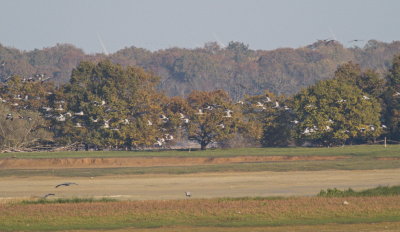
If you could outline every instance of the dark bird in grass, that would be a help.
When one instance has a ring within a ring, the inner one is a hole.
[[[71,182],[64,182],[66,183],[62,183],[55,186],[55,188],[57,188],[61,186],[66,186],[75,185],[79,185],[77,183]]]
[[[45,195],[44,194],[43,198],[46,198],[50,196],[55,196],[55,194],[53,193],[49,193]]]
[[[191,192],[185,192],[185,196],[187,197],[191,197]]]

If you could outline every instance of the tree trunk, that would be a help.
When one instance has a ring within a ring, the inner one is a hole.
[[[204,142],[201,142],[201,150],[206,150],[206,148],[208,144]]]

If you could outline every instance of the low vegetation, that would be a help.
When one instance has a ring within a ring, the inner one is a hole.
[[[58,198],[54,199],[40,198],[42,199],[34,200],[25,200],[21,201],[21,204],[57,204],[76,203],[83,203],[104,202],[114,202],[118,200],[111,198],[102,198],[98,199],[92,198]]]
[[[398,221],[400,217],[400,196],[380,196],[376,197],[347,197],[348,205],[343,205],[343,198],[306,197],[275,199],[263,199],[245,198],[233,200],[222,199],[197,199],[150,201],[98,202],[87,202],[64,204],[53,203],[45,204],[0,204],[0,231],[22,230],[27,231],[45,231],[83,229],[111,229],[131,227],[139,228],[170,227],[174,226],[199,227],[209,226],[224,227],[267,226],[300,225],[313,225],[333,223],[369,223]]]
[[[346,190],[340,190],[336,188],[324,190],[321,190],[318,196],[327,197],[348,197],[369,196],[387,196],[400,195],[400,186],[380,186],[375,188],[358,191],[356,191],[350,188]]]

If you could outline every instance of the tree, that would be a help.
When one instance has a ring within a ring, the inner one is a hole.
[[[241,113],[239,108],[233,104],[227,93],[221,90],[208,92],[194,91],[187,97],[188,105],[190,106],[189,119],[187,127],[189,140],[197,141],[201,146],[201,150],[205,150],[209,143],[218,142],[231,137],[238,131],[241,123]]]
[[[82,62],[77,68],[73,70],[70,83],[66,86],[64,92],[68,105],[66,111],[60,113],[60,117],[64,120],[58,120],[61,125],[59,136],[68,142],[73,141],[78,141],[85,144],[86,148],[93,146],[98,148],[103,147],[107,147],[116,149],[123,148],[127,149],[136,148],[153,145],[162,134],[160,128],[163,124],[159,117],[162,113],[161,105],[163,101],[163,96],[155,92],[155,85],[157,84],[158,78],[146,72],[140,68],[127,66],[126,69],[119,65],[114,64],[109,61],[102,61],[97,64],[89,62]]]
[[[383,95],[384,102],[386,106],[385,111],[383,115],[384,121],[387,125],[389,134],[388,133],[389,138],[398,140],[400,137],[400,54],[399,56],[394,57],[392,65],[386,78],[387,81],[386,86],[386,90]]]
[[[38,112],[23,110],[17,111],[12,109],[4,104],[0,104],[0,115],[3,115],[0,118],[0,150],[9,149],[16,150],[26,148],[35,144],[38,142],[52,140],[52,135],[45,127],[45,120],[40,116]]]
[[[347,141],[351,142],[355,139],[374,139],[382,133],[382,129],[380,123],[380,114],[381,108],[376,98],[361,91],[357,86],[342,82],[338,79],[330,79],[332,80],[321,81],[314,85],[302,91],[294,97],[294,109],[296,113],[298,123],[297,126],[297,138],[309,140],[310,139],[315,143],[327,146],[338,145],[344,144]]]
[[[247,131],[246,135],[257,140],[264,146],[284,146],[288,144],[291,138],[290,133],[290,115],[291,110],[284,102],[284,97],[279,98],[267,91],[262,95],[246,97],[243,102],[239,101],[243,111],[243,117],[246,124]]]
[[[379,74],[372,70],[367,70],[363,72],[358,64],[351,62],[347,63],[339,66],[335,72],[335,76],[338,80],[343,81],[356,86],[365,93],[375,97],[380,97],[384,90],[384,84],[385,84],[383,79],[379,78]]]

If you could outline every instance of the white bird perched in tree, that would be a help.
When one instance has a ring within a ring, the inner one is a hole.
[[[153,144],[155,145],[162,146],[162,142],[158,140]]]
[[[19,95],[14,96],[14,99],[18,100],[22,100],[22,99],[21,95],[17,94]]]
[[[82,116],[85,114],[83,113],[85,112],[82,111],[74,113],[75,116]]]
[[[80,128],[82,127],[81,123],[76,123],[75,127]]]
[[[400,96],[400,92],[397,92],[397,91],[392,95],[395,96]]]
[[[346,102],[346,100],[342,99],[341,99],[337,101],[337,103],[341,103]]]
[[[222,117],[228,117],[229,118],[233,116],[231,114],[233,111],[229,109],[225,110],[227,111],[223,111],[227,114]]]
[[[147,120],[147,124],[148,126],[152,126],[154,124],[149,120]]]
[[[309,104],[304,107],[309,108],[313,108],[315,106],[311,104]]]
[[[225,128],[225,125],[221,123],[222,124],[217,125],[217,127],[219,127],[223,129]]]
[[[124,119],[122,123],[125,125],[128,125],[130,123],[128,119]]]
[[[64,115],[60,114],[57,118],[56,116],[56,120],[60,122],[64,122],[66,119]]]
[[[60,104],[58,108],[54,109],[57,111],[63,111],[64,110],[61,104]]]
[[[201,110],[203,109],[198,109],[198,112],[195,114],[199,115],[203,115],[205,113]]]
[[[364,95],[363,98],[365,100],[369,100],[370,98],[368,96]]]
[[[42,109],[43,109],[47,112],[51,111],[53,109],[50,107],[44,107],[46,106],[42,107]]]
[[[264,106],[261,102],[257,102],[256,106],[259,107],[264,107]]]
[[[69,117],[72,117],[72,113],[71,112],[67,112],[65,115]]]
[[[92,122],[97,123],[98,121],[98,119],[93,119],[92,117],[90,118]]]
[[[383,128],[387,128],[387,126],[383,124],[380,126]]]
[[[101,102],[101,106],[104,106],[106,103],[103,99]]]
[[[6,120],[13,120],[13,115],[10,113],[9,112],[6,116]]]
[[[180,119],[184,119],[185,117],[186,116],[182,113],[178,113],[180,114]]]
[[[266,102],[272,102],[270,98],[267,96],[266,98]]]
[[[166,116],[162,114],[161,116],[160,114],[160,119],[164,120],[168,120],[168,116],[167,118]]]
[[[183,121],[184,123],[188,124],[189,123],[189,119],[188,118],[184,118]]]
[[[245,103],[242,101],[238,101],[237,104],[239,104],[243,105]]]
[[[213,107],[209,105],[210,106],[208,106],[205,108],[203,109],[208,110],[213,110]]]
[[[101,127],[106,129],[110,127],[109,124],[109,120],[105,120],[107,121],[104,121],[104,125]]]
[[[290,122],[293,122],[291,123],[297,124],[300,122],[298,120],[294,120]]]
[[[174,139],[173,135],[167,134],[165,134],[165,138],[168,142],[169,141]]]
[[[277,101],[276,100],[274,108],[279,108],[279,102]]]

